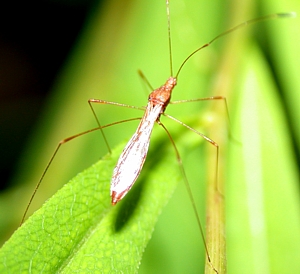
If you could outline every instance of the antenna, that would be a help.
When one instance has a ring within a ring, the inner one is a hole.
[[[170,65],[170,75],[173,76],[173,69],[172,54],[171,37],[170,19],[170,11],[169,0],[166,0],[166,9],[167,13],[168,29],[168,39],[169,49]]]
[[[184,60],[179,68],[175,78],[178,78],[178,76],[181,70],[187,61],[196,53],[202,49],[207,47],[209,46],[215,41],[223,36],[224,36],[235,31],[236,30],[254,23],[271,19],[281,18],[285,18],[296,17],[296,13],[294,12],[291,12],[287,13],[279,13],[268,15],[261,17],[249,20],[239,24],[236,26],[218,35],[208,43],[202,46],[194,51]],[[170,37],[169,35],[169,39],[170,41]],[[170,45],[169,45],[170,47],[172,46]]]

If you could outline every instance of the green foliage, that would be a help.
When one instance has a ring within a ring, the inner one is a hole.
[[[147,177],[143,176],[135,187],[122,202],[113,207],[110,203],[109,188],[112,170],[119,155],[125,144],[121,144],[111,155],[105,157],[99,162],[75,177],[59,191],[39,210],[22,225],[2,248],[0,254],[0,273],[56,273],[72,273],[76,272],[85,273],[94,272],[109,273],[136,273],[145,247],[149,240],[158,216],[174,190],[179,177],[177,170],[172,168],[168,157],[161,157],[152,167],[148,166]]]

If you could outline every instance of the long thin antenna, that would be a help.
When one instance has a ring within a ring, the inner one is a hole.
[[[205,44],[193,52],[184,60],[179,68],[175,78],[178,78],[178,76],[181,70],[187,61],[196,53],[202,49],[207,47],[209,46],[215,41],[221,37],[226,35],[238,29],[249,25],[255,23],[271,19],[281,18],[285,18],[296,17],[296,13],[294,12],[290,12],[288,13],[279,13],[268,15],[254,19],[249,20],[239,24],[236,26],[220,34],[210,41],[209,43]]]
[[[168,28],[168,39],[169,49],[170,65],[170,75],[173,76],[173,70],[172,53],[171,39],[171,35],[170,18],[170,11],[169,0],[166,0],[166,10],[167,14]]]

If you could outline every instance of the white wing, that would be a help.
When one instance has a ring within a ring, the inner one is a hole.
[[[162,110],[162,105],[157,105],[153,107],[153,103],[149,102],[144,115],[136,131],[130,140],[127,144],[119,158],[118,162],[114,170],[112,179],[111,184],[110,192],[112,199],[112,204],[115,204],[125,196],[135,182],[138,177],[140,173],[146,158],[149,146],[150,137],[154,124],[159,116]]]

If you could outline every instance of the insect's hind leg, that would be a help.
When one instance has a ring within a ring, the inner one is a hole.
[[[76,134],[64,139],[59,142],[47,165],[46,166],[37,184],[36,185],[32,195],[31,196],[24,213],[22,217],[22,219],[20,225],[22,225],[26,217],[27,213],[34,198],[48,170],[51,165],[61,146],[66,143],[78,137],[94,131],[98,130],[98,127]]]
[[[182,174],[185,185],[189,196],[196,219],[200,232],[203,243],[205,248],[205,252],[207,260],[207,263],[210,267],[215,273],[219,273],[213,263],[214,259],[211,258],[209,248],[205,239],[205,235],[202,224],[201,225],[200,217],[197,210],[196,204],[192,190],[188,181],[187,175],[186,175],[179,152],[175,143],[170,133],[164,125],[159,121],[158,120],[158,124],[163,127],[169,138],[171,142],[175,152],[177,161]],[[215,142],[204,135],[173,117],[166,114],[164,114],[165,116],[178,122],[189,129],[196,133],[214,145],[217,149],[217,155],[219,152],[219,146]],[[213,256],[215,256],[214,253]]]
[[[214,141],[205,135],[191,127],[179,120],[172,116],[165,113],[163,115],[176,122],[180,124],[204,139],[205,140],[211,144],[216,148],[216,162],[215,179],[215,188],[218,189],[217,185],[218,179],[218,170],[219,152],[219,145]]]

